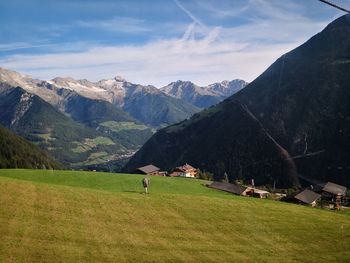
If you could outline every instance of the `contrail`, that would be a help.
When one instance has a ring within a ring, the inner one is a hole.
[[[198,19],[187,9],[177,0],[174,0],[175,4],[187,14],[194,22],[203,27],[207,27]]]

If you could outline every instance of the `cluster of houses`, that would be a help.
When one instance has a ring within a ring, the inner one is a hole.
[[[139,173],[149,175],[167,176],[176,177],[181,177],[194,178],[197,176],[198,170],[192,166],[186,163],[185,165],[179,166],[175,168],[169,173],[166,171],[162,171],[157,167],[151,164],[141,167],[140,167],[136,169],[136,173]]]
[[[347,188],[343,186],[330,182],[326,182],[328,183],[319,184],[310,187],[296,192],[290,195],[282,194],[274,194],[282,201],[308,205],[314,207],[318,205],[322,207],[327,206],[331,208],[340,209],[342,205],[346,205],[347,203],[346,194]],[[262,198],[266,198],[270,193],[267,191],[256,188],[254,185],[248,186],[219,182],[212,182],[208,187],[232,193],[237,195],[244,196],[248,196]]]
[[[342,205],[347,203],[346,194],[347,188],[344,186],[336,184],[331,182],[326,183],[318,184],[309,188],[302,190],[284,198],[285,201],[300,203],[310,205],[314,207],[318,204],[321,206],[327,205],[331,208],[340,209]]]
[[[277,198],[283,201],[304,204],[314,207],[319,204],[322,206],[325,204],[331,207],[338,209],[346,202],[346,195],[347,187],[330,182],[327,183],[319,184],[296,192],[290,195],[274,193]],[[267,198],[270,192],[254,187],[254,181],[252,180],[252,185],[241,185],[222,182],[213,182],[207,186],[211,188],[223,191],[242,196],[247,196],[261,198]],[[151,164],[137,168],[136,173],[151,175],[165,176],[195,178],[199,170],[186,163],[173,169],[170,173],[161,170],[157,167]]]

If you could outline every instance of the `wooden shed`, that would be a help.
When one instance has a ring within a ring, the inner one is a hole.
[[[306,189],[296,195],[295,196],[294,198],[306,204],[308,204],[314,207],[315,205],[316,207],[316,203],[321,197],[321,195],[314,192],[308,189]]]
[[[224,191],[232,193],[238,195],[246,196],[250,189],[251,188],[240,185],[233,184],[220,182],[213,182],[212,184],[208,185],[208,187]]]
[[[151,164],[145,166],[137,168],[136,171],[138,173],[149,175],[156,175],[165,176],[166,174],[166,172],[162,171],[159,170],[161,169]]]

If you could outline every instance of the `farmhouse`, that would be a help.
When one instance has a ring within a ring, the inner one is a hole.
[[[347,188],[344,186],[339,185],[331,182],[327,182],[327,183],[316,185],[315,190],[317,192],[322,195],[322,205],[326,204],[328,203],[330,207],[335,207],[336,209],[340,209],[342,204],[346,199],[346,194]]]
[[[321,193],[324,196],[334,197],[335,196],[342,196],[342,197],[346,195],[346,190],[348,189],[344,186],[339,185],[331,182],[326,182],[328,183],[318,185],[316,188],[316,191]]]
[[[166,174],[166,172],[162,171],[159,170],[161,169],[151,164],[145,166],[137,168],[136,171],[138,173],[149,175],[156,175],[165,176]]]
[[[228,183],[216,182],[211,183],[213,184],[208,185],[208,187],[224,191],[232,193],[238,195],[246,196],[250,189],[251,188],[240,185],[232,184]]]
[[[179,176],[186,177],[195,178],[197,174],[197,169],[190,165],[186,163],[185,165],[177,167],[170,173],[170,176],[177,177],[175,176]]]
[[[263,190],[255,188],[253,188],[247,187],[249,188],[249,192],[248,190],[247,195],[248,195],[259,198],[267,198],[267,197],[269,193],[268,191]]]
[[[263,190],[247,186],[218,182],[214,182],[210,185],[208,185],[208,187],[228,192],[238,195],[245,196],[250,196],[260,198],[266,198],[270,192]]]
[[[291,199],[299,203],[302,203],[310,205],[313,207],[315,207],[317,203],[317,202],[321,197],[321,195],[314,192],[308,189],[306,189],[292,196]]]

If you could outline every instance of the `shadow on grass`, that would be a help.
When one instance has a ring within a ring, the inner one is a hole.
[[[126,190],[122,192],[127,193],[136,193],[144,195],[148,195],[151,193],[146,193],[142,191],[136,191],[130,190]]]

